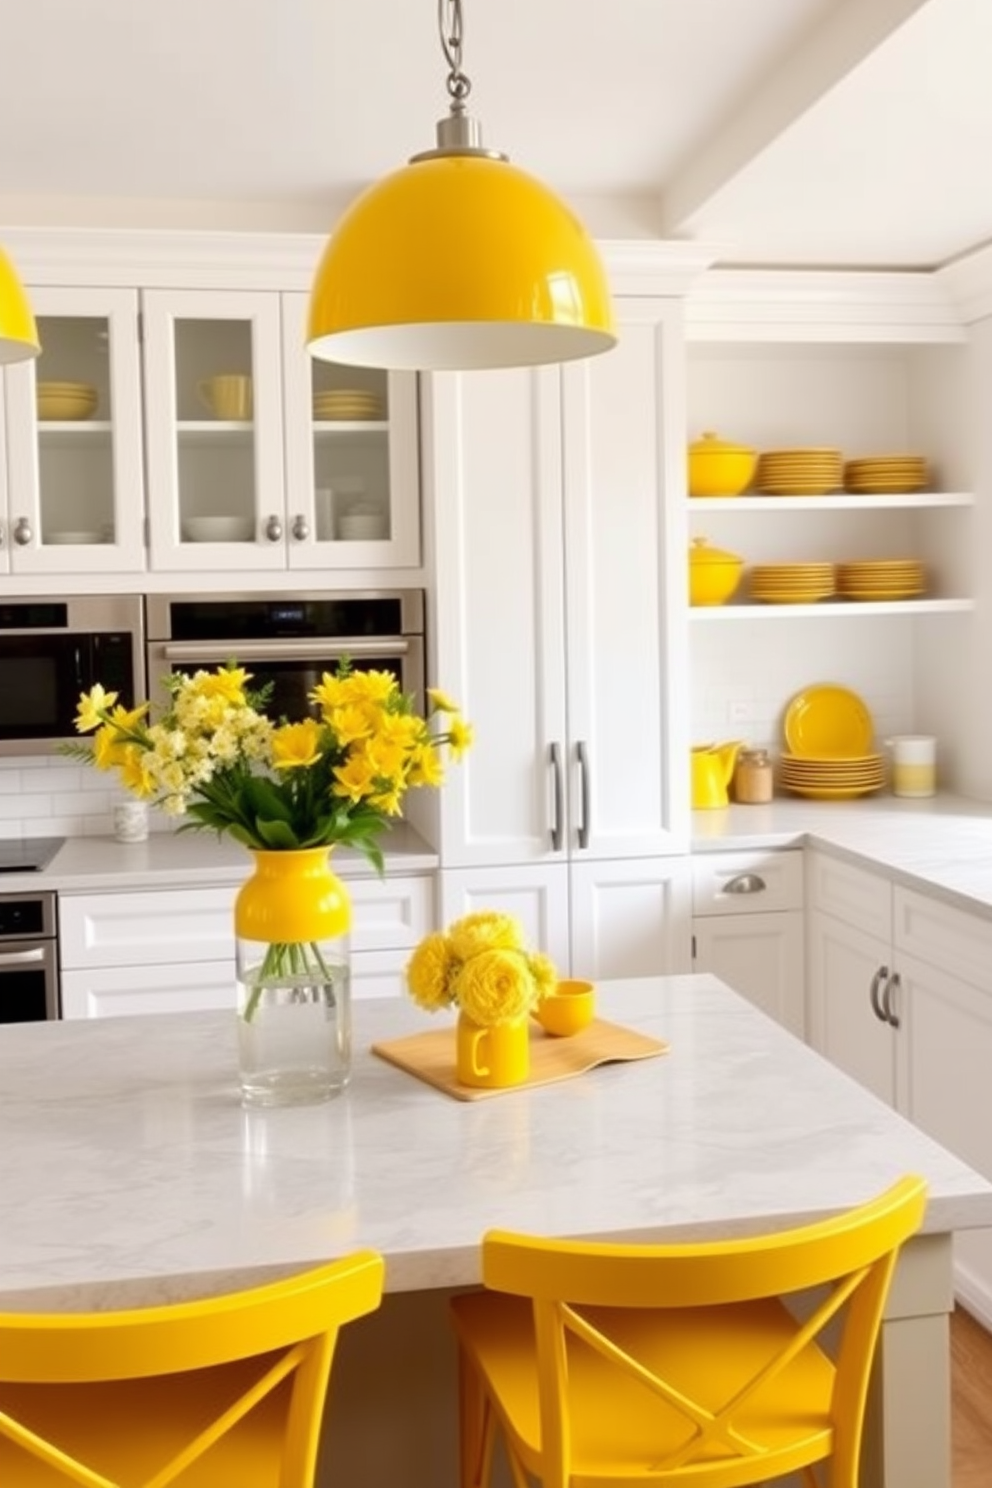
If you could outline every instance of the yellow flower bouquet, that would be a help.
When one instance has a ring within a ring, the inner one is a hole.
[[[531,1013],[557,987],[557,971],[549,956],[526,949],[520,924],[512,917],[492,910],[469,914],[453,923],[446,932],[432,932],[418,944],[406,966],[406,981],[413,1000],[428,1012],[455,1006],[481,1028],[517,1021]]]
[[[157,721],[150,721],[148,701],[128,710],[99,685],[81,696],[76,722],[78,732],[95,732],[92,745],[69,746],[69,752],[117,775],[127,791],[184,820],[183,827],[215,830],[257,850],[297,850],[344,843],[361,851],[381,873],[382,856],[377,839],[399,813],[407,789],[444,783],[443,747],[457,760],[472,741],[472,730],[455,704],[437,689],[428,689],[428,717],[420,717],[390,672],[353,670],[346,662],[324,677],[310,695],[319,715],[294,722],[273,720],[265,714],[266,692],[249,690],[250,673],[234,665],[169,678],[169,705]],[[447,718],[447,727],[437,728],[438,718]]]

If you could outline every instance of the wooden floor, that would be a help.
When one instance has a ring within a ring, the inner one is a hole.
[[[952,1422],[953,1488],[992,1488],[992,1337],[961,1308],[957,1308],[951,1322],[952,1359]]]

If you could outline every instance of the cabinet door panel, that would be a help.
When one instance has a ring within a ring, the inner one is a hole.
[[[520,922],[528,946],[550,955],[562,976],[570,973],[568,888],[567,867],[562,864],[507,868],[498,866],[486,869],[444,870],[440,873],[440,922],[443,927],[469,912],[496,910],[513,915]]]
[[[61,965],[66,968],[162,965],[198,963],[222,960],[234,963],[233,904],[237,888],[220,886],[186,890],[146,890],[129,893],[112,892],[87,895],[59,895]]]
[[[437,678],[458,700],[476,728],[476,742],[440,793],[444,866],[536,862],[554,855],[555,781],[549,753],[554,742],[564,762],[566,726],[562,581],[559,382],[557,368],[436,376],[427,391],[427,458],[431,468],[437,555]],[[564,855],[565,821],[558,855]]]
[[[155,1013],[204,1011],[214,1009],[230,1009],[233,1015],[237,1005],[233,943],[230,960],[171,966],[106,967],[64,972],[61,979],[62,1016],[67,1019]],[[232,1017],[231,1039],[232,1085],[235,1081],[234,1050],[235,1031]]]
[[[609,355],[563,368],[563,402],[568,690],[571,782],[577,786],[580,743],[586,755],[588,810],[586,851],[593,857],[649,856],[685,848],[688,829],[687,792],[680,789],[685,742],[679,737],[685,647],[677,639],[677,601],[685,582],[685,554],[680,497],[684,489],[684,425],[678,431],[677,458],[667,422],[681,344],[680,312],[674,301],[620,301],[618,308],[619,344]],[[580,848],[581,811],[572,813],[570,846]],[[681,768],[672,771],[673,750]]]
[[[714,973],[799,1037],[804,1037],[804,943],[802,912],[785,911],[695,918],[693,928],[694,970]]]
[[[811,912],[807,925],[807,989],[809,1042],[826,1057],[891,1105],[896,1099],[894,1030],[873,1013],[869,992],[873,978],[882,966],[892,970],[890,944],[818,911]]]
[[[685,858],[635,859],[604,862],[593,860],[573,862],[570,869],[570,885],[573,975],[592,980],[680,973],[691,970],[690,937],[690,866]]]

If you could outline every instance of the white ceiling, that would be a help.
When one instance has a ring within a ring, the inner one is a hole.
[[[465,0],[465,69],[473,81],[472,108],[484,125],[486,139],[573,201],[602,236],[683,236],[719,243],[724,262],[935,265],[992,238],[992,194],[983,188],[992,146],[992,0],[600,0]],[[446,111],[445,72],[436,33],[437,0],[106,0],[3,0],[5,74],[0,96],[0,225],[192,226],[326,231],[358,189],[432,143],[434,122]]]

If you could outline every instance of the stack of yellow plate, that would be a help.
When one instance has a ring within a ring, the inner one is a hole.
[[[779,762],[778,780],[789,792],[813,799],[839,799],[852,798],[879,790],[885,785],[885,761],[882,755],[870,753],[843,759],[805,757],[783,754]]]
[[[926,591],[926,579],[924,566],[920,561],[908,559],[894,560],[865,560],[837,564],[837,593],[846,598],[863,601],[895,600],[921,597]]]
[[[762,492],[778,495],[817,495],[831,492],[843,486],[843,458],[840,449],[829,448],[801,448],[763,452],[759,458],[755,485]]]
[[[808,562],[804,563],[755,565],[750,570],[750,592],[753,599],[768,603],[811,603],[834,594],[835,590],[834,564],[827,562]]]
[[[854,493],[871,494],[888,494],[920,491],[926,489],[928,481],[928,470],[926,457],[914,454],[894,454],[861,458],[849,461],[844,468],[844,482],[847,490]]]
[[[88,419],[96,409],[98,398],[97,387],[88,384],[74,382],[42,381],[37,384],[36,393],[38,419],[44,421],[78,421]]]
[[[780,757],[778,776],[780,783],[792,793],[816,799],[836,799],[851,798],[880,789],[885,784],[885,759],[872,751],[874,728],[872,717],[865,703],[855,692],[838,685],[824,684],[808,687],[791,699],[784,717],[785,749]]]
[[[338,389],[315,392],[313,400],[314,418],[319,421],[355,421],[382,420],[385,415],[384,399],[377,393],[362,389]]]

